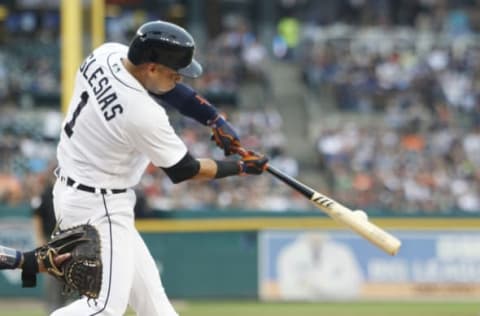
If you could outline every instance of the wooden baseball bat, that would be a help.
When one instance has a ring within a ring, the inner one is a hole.
[[[266,171],[306,197],[317,207],[333,219],[347,226],[358,234],[372,243],[390,255],[396,255],[399,250],[402,242],[394,236],[374,224],[367,219],[356,216],[352,210],[339,203],[331,198],[320,193],[303,183],[268,164],[266,165]],[[242,156],[248,155],[248,152],[241,148],[238,153]]]

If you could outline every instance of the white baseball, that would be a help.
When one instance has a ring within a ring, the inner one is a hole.
[[[353,214],[357,217],[362,220],[368,221],[368,216],[366,212],[362,210],[356,210],[352,212],[354,213]]]

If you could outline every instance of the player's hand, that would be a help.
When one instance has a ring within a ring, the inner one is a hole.
[[[211,140],[215,142],[218,147],[224,150],[225,157],[232,154],[236,153],[236,149],[240,147],[240,143],[238,135],[231,124],[221,116],[219,114],[212,122],[210,125],[212,129],[212,133]]]
[[[58,267],[59,267],[66,261],[71,258],[71,253],[67,253],[63,254],[55,256],[54,261],[55,265]],[[39,272],[47,272],[47,270],[42,260],[38,260]]]
[[[248,151],[246,155],[243,156],[240,162],[241,170],[241,174],[253,174],[258,175],[262,173],[266,168],[267,167],[268,159],[265,155],[258,154],[252,151]]]

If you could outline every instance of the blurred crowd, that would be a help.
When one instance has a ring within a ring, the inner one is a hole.
[[[357,126],[354,122],[341,127],[324,130],[317,144],[320,160],[320,168],[334,196],[357,207],[366,209],[415,214],[446,214],[458,211],[467,212],[478,212],[480,208],[480,159],[480,125],[459,126],[457,113],[445,105],[439,104],[435,113],[426,112],[417,105],[412,105],[406,108],[400,105],[388,112],[386,125],[374,128]],[[467,123],[470,119],[464,118],[463,122]],[[437,115],[443,117],[439,121]]]
[[[368,129],[353,122],[345,125],[321,130],[316,144],[323,172],[334,195],[356,206],[405,213],[450,213],[454,211],[476,212],[480,211],[480,89],[480,50],[478,32],[478,7],[461,6],[445,11],[440,2],[423,2],[431,6],[430,10],[422,10],[405,26],[393,28],[387,23],[355,29],[352,25],[339,24],[320,27],[309,27],[305,37],[306,50],[302,62],[305,83],[314,94],[330,95],[337,110],[366,114],[383,114],[384,120],[373,119]]]
[[[279,27],[271,47],[263,45],[245,20],[227,19],[222,32],[202,45],[197,54],[205,67],[205,75],[190,83],[223,112],[239,131],[244,146],[268,154],[273,165],[293,176],[301,176],[299,163],[285,152],[284,118],[270,102],[245,106],[240,91],[247,82],[261,87],[266,101],[274,97],[268,73],[274,57],[299,66],[306,88],[319,98],[331,97],[330,111],[382,115],[383,120],[373,120],[367,127],[354,121],[338,126],[323,126],[317,129],[315,148],[318,153],[318,164],[306,171],[322,180],[319,189],[352,207],[396,213],[443,213],[480,211],[480,96],[480,47],[477,43],[479,29],[477,7],[464,6],[472,1],[460,1],[461,5],[449,8],[444,1],[411,1],[416,6],[395,6],[396,1],[376,1],[384,5],[372,6],[375,1],[325,1],[323,12],[309,8],[300,19],[288,14]],[[0,203],[11,204],[24,203],[40,193],[45,177],[51,177],[62,114],[47,108],[38,109],[38,104],[52,102],[59,93],[58,38],[50,24],[59,22],[46,18],[45,28],[35,28],[35,41],[27,37],[10,38],[8,49],[0,50]],[[292,190],[270,177],[246,177],[207,182],[190,182],[173,185],[159,169],[150,166],[136,190],[144,204],[143,211],[185,209],[196,210],[219,209],[266,210],[311,210],[312,206]],[[172,109],[168,109],[174,125],[194,155],[222,159],[223,153],[210,142],[209,129],[181,116]],[[125,43],[140,23],[138,13],[107,21],[108,39]],[[281,32],[291,35],[291,40],[281,39]],[[18,25],[29,27],[28,19]],[[325,9],[327,2],[335,14]]]

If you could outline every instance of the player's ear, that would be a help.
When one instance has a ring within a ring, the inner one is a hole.
[[[159,70],[158,67],[160,66],[154,63],[148,63],[147,66],[147,71],[152,74],[158,71]]]

